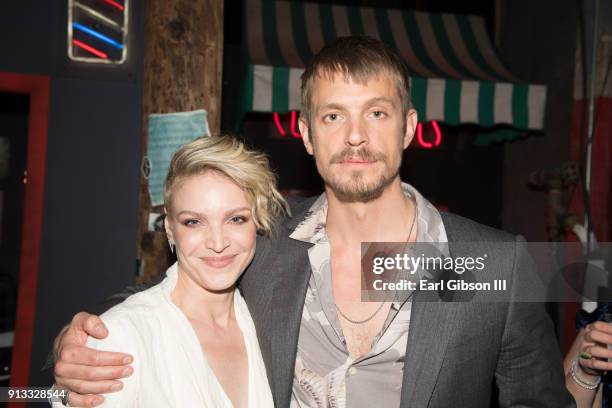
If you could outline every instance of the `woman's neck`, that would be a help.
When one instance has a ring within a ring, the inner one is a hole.
[[[191,279],[186,273],[182,273],[179,265],[177,276],[177,283],[171,294],[171,299],[185,314],[190,319],[213,327],[217,327],[221,329],[227,328],[231,322],[235,321],[234,302],[234,287],[222,292],[214,292],[207,290]]]

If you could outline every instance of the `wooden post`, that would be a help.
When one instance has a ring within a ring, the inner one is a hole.
[[[223,24],[223,0],[148,0],[146,6],[143,93],[143,124],[142,153],[146,156],[148,115],[152,113],[165,113],[205,109],[208,113],[209,128],[213,134],[218,134],[220,125],[220,110],[222,78]],[[149,212],[163,212],[162,207],[152,208],[148,191],[147,179],[141,177],[137,258],[143,263],[144,273],[137,281],[142,282],[150,282],[166,269],[171,259],[164,232],[147,232]]]

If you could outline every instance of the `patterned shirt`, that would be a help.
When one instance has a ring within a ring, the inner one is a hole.
[[[291,234],[290,238],[314,244],[308,251],[312,271],[306,296],[299,335],[291,402],[291,408],[319,407],[323,408],[366,407],[399,407],[406,349],[412,304],[410,300],[393,302],[381,330],[375,337],[370,352],[354,360],[349,354],[337,314],[332,289],[332,279],[330,263],[330,245],[326,233],[327,199],[325,193],[313,204],[304,220]],[[417,204],[417,242],[447,242],[447,236],[440,214],[415,188],[402,182],[403,193]]]

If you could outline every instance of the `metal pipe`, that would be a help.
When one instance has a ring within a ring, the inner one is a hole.
[[[590,192],[592,159],[592,140],[594,132],[594,116],[595,96],[596,74],[597,49],[599,26],[599,18],[600,0],[595,0],[595,9],[592,48],[592,56],[590,80],[590,88],[588,116],[587,149],[587,154],[585,168],[585,186],[590,199]],[[588,232],[591,221],[589,218],[589,212],[585,212],[585,220],[584,227]],[[591,240],[588,234],[587,235],[587,240]],[[589,206],[591,200],[589,199]]]

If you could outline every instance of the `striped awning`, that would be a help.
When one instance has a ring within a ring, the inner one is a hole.
[[[244,106],[246,112],[286,112],[300,109],[300,76],[307,61],[326,44],[341,36],[354,35],[368,35],[379,39],[396,48],[405,60],[413,75],[411,79],[411,94],[421,121],[438,120],[451,125],[472,123],[484,126],[504,124],[520,129],[542,129],[546,99],[546,86],[526,84],[516,79],[500,61],[486,31],[484,19],[478,16],[439,14],[387,9],[333,5],[281,0],[247,0],[245,11],[247,53],[249,62],[246,81]]]

